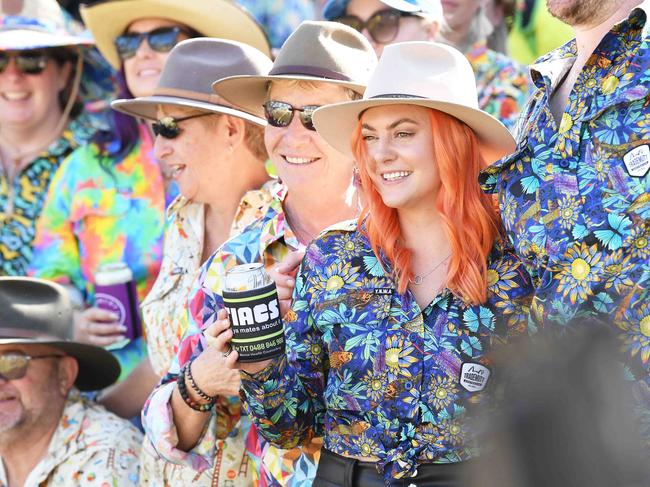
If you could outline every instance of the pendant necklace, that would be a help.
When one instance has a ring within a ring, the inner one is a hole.
[[[424,274],[415,274],[413,278],[409,280],[412,284],[417,285],[421,285],[424,280],[427,277],[431,274],[443,264],[448,261],[451,256],[450,252],[444,259],[439,262],[430,270]]]

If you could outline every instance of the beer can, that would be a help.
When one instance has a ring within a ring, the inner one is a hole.
[[[264,360],[284,354],[284,334],[276,285],[265,270],[261,262],[236,266],[226,272],[224,288],[222,294],[225,306],[229,314],[233,335],[231,341],[233,348],[239,352],[239,362],[255,362]]]
[[[137,292],[132,272],[126,264],[122,262],[110,263],[101,265],[95,275],[95,305],[99,308],[107,310],[117,314],[119,324],[126,327],[125,337],[132,340],[142,335]]]

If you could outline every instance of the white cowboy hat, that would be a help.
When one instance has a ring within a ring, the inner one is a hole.
[[[204,36],[233,40],[253,46],[270,57],[271,51],[269,41],[263,29],[248,12],[233,1],[225,0],[111,0],[80,7],[80,14],[85,24],[94,36],[98,49],[115,69],[119,69],[121,62],[114,43],[115,39],[120,35],[136,20],[144,18],[163,18],[188,26]]]
[[[371,107],[402,104],[416,105],[435,109],[455,117],[471,128],[477,136],[482,156],[486,163],[491,163],[514,151],[516,142],[504,125],[495,118],[478,108],[477,91],[472,67],[462,53],[449,46],[432,42],[404,42],[386,46],[377,67],[370,80],[362,100],[334,104],[321,107],[314,112],[314,124],[319,134],[331,145],[344,154],[352,155],[350,139],[362,113]]]

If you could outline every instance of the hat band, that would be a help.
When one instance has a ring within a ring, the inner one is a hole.
[[[175,88],[158,87],[154,91],[154,95],[161,96],[167,96],[185,98],[190,100],[201,101],[230,108],[234,108],[234,106],[229,103],[223,98],[216,94],[210,94]]]
[[[41,339],[45,338],[49,338],[44,335],[43,331],[26,329],[24,328],[0,327],[0,338],[5,339],[33,339],[37,338]],[[59,341],[64,340],[61,338],[52,337]]]
[[[417,95],[403,94],[379,94],[381,95],[376,95],[368,98],[368,99],[385,98],[412,98],[427,99],[427,97]]]
[[[297,65],[285,65],[274,68],[269,72],[269,76],[292,75],[303,75],[321,78],[343,81],[352,81],[351,78],[339,72],[325,68],[311,66]]]

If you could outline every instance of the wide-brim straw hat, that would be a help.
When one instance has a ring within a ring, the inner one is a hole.
[[[294,80],[333,84],[349,88],[362,95],[366,85],[377,63],[376,55],[371,45],[363,35],[350,27],[339,23],[320,21],[304,21],[287,39],[280,50],[267,76],[236,76],[218,81],[213,86],[214,91],[225,99],[246,110],[263,116],[262,104],[266,101],[269,81]]]
[[[120,374],[120,364],[110,352],[100,347],[73,341],[73,314],[67,291],[60,285],[47,280],[22,277],[0,277],[0,345],[46,345],[58,349],[77,360],[79,367],[79,371],[75,384],[79,390],[85,391],[102,389],[114,383]]]
[[[90,46],[95,43],[89,33],[76,33],[71,30],[62,10],[56,0],[5,0],[0,3],[0,51],[19,50],[29,50],[62,47],[85,46]]]
[[[352,155],[351,138],[363,112],[369,108],[390,105],[415,105],[435,109],[453,116],[469,126],[477,136],[481,154],[486,163],[491,163],[514,151],[515,141],[506,127],[494,117],[479,109],[475,79],[472,68],[464,55],[452,47],[435,42],[404,42],[386,46],[362,100],[327,105],[317,109],[313,116],[315,126],[319,134],[331,145],[344,154]]]
[[[157,118],[157,108],[161,105],[184,107],[235,116],[259,125],[266,125],[266,121],[255,115],[239,109],[214,93],[211,88],[214,80],[236,75],[264,75],[271,69],[272,61],[262,52],[246,44],[221,39],[205,38],[195,38],[180,42],[172,49],[165,65],[158,84],[152,96],[129,99],[116,100],[111,105],[114,109],[130,115],[152,120]]]
[[[233,1],[227,0],[110,0],[79,8],[83,21],[93,34],[98,49],[115,69],[119,69],[121,64],[114,42],[117,37],[125,32],[129,25],[138,19],[151,18],[162,18],[188,26],[198,32],[203,36],[233,40],[253,46],[269,56],[271,55],[271,48],[265,31],[247,11]]]

